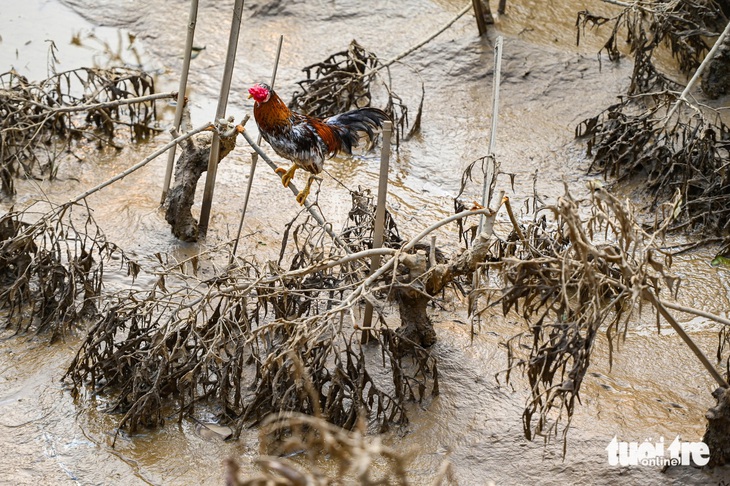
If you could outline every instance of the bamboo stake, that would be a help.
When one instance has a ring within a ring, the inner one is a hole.
[[[376,215],[374,224],[372,248],[375,249],[381,248],[383,243],[387,193],[388,189],[388,180],[390,149],[392,130],[392,121],[384,121],[382,131],[382,143],[379,180],[376,210]],[[363,327],[368,328],[372,325],[373,307],[371,303],[367,301],[364,313],[363,323]],[[380,267],[381,255],[374,255],[371,260],[370,273],[372,275]],[[367,343],[371,337],[368,330],[363,330],[362,337],[362,342]]]
[[[479,35],[482,36],[487,33],[487,29],[486,24],[484,11],[482,3],[482,0],[472,0],[472,3],[476,19]]]
[[[243,10],[244,0],[235,0],[228,45],[228,49],[215,119],[217,121],[225,116],[235,60]],[[199,233],[204,236],[207,232],[211,209],[219,155],[219,136],[215,131],[212,140],[204,193],[202,203],[199,225]]]
[[[498,117],[499,99],[499,93],[501,74],[502,48],[503,44],[503,37],[499,36],[496,41],[495,50],[495,63],[493,85],[492,114],[492,121],[490,133],[490,137],[488,151],[488,157],[494,160],[494,152],[496,144],[496,134]],[[489,189],[489,185],[492,178],[489,173],[490,166],[487,165],[484,176],[483,189],[481,204],[482,207],[487,207],[489,203],[487,200]],[[481,234],[484,222],[484,214],[480,218],[478,228],[478,234]]]
[[[252,159],[248,183],[247,186],[239,225],[232,252],[229,261],[229,265],[231,264],[237,252],[237,249],[246,213],[258,159],[258,153],[254,151],[252,154]],[[273,69],[271,78],[270,87],[274,88],[278,67],[281,52],[284,36],[280,35]],[[260,146],[261,145],[262,137],[260,132],[255,143]]]
[[[327,233],[331,237],[335,244],[349,254],[351,251],[343,240],[333,232],[331,224],[324,219],[322,215],[315,210],[315,206],[306,199],[304,205],[305,207],[315,220]],[[245,131],[241,134],[244,138],[254,150],[273,170],[276,170],[278,167],[266,154],[256,142]],[[294,195],[298,195],[299,191],[294,183],[290,182],[288,187]]]
[[[182,97],[178,96],[176,110],[174,120],[174,129],[179,130],[183,114],[183,110],[185,103],[185,97],[194,37],[195,28],[197,20],[198,4],[198,0],[191,0],[186,40],[185,50],[183,58],[183,62],[179,84],[178,92]],[[167,165],[163,183],[163,187],[160,204],[164,204],[170,185],[176,152],[176,145],[169,150]]]

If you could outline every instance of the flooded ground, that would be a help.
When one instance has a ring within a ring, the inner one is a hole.
[[[496,153],[504,171],[515,174],[514,192],[507,176],[500,182],[517,208],[532,191],[532,175],[538,170],[537,192],[548,201],[562,194],[564,180],[577,195],[584,191],[586,163],[581,145],[571,141],[576,123],[608,106],[626,87],[631,67],[629,59],[616,64],[595,60],[604,37],[587,35],[583,45],[575,47],[575,17],[577,10],[607,11],[601,1],[552,0],[508,2],[508,11],[484,39],[477,37],[473,17],[468,16],[392,70],[396,89],[415,113],[422,79],[426,92],[421,134],[403,145],[391,164],[389,204],[405,238],[451,212],[464,167],[487,152],[495,31],[505,36],[501,102]],[[615,435],[626,441],[665,439],[701,440],[714,383],[675,334],[665,330],[658,336],[652,314],[643,315],[609,368],[607,351],[596,354],[573,423],[564,459],[560,439],[545,447],[540,439],[530,443],[523,438],[521,412],[527,393],[522,380],[506,387],[493,377],[507,365],[504,350],[497,345],[520,330],[517,319],[493,317],[472,341],[465,316],[457,312],[433,311],[440,339],[433,351],[439,360],[441,395],[411,413],[408,429],[384,438],[388,443],[413,454],[409,472],[415,485],[425,483],[448,456],[460,484],[619,484],[716,484],[730,477],[724,468],[710,474],[689,468],[673,468],[663,475],[656,467],[609,467],[604,449]],[[72,335],[63,344],[48,346],[43,338],[4,335],[0,344],[0,482],[15,484],[222,484],[222,460],[233,455],[249,471],[258,452],[258,432],[248,430],[238,442],[229,443],[197,437],[194,422],[170,423],[158,431],[111,443],[117,418],[100,412],[101,405],[90,399],[74,402],[60,380],[78,345]],[[274,1],[247,2],[228,113],[239,119],[253,107],[243,94],[253,82],[269,79],[278,35],[286,35],[276,84],[281,97],[288,100],[302,76],[300,69],[344,48],[353,39],[388,60],[449,21],[464,5],[457,1],[284,2]],[[0,71],[12,67],[36,80],[47,75],[46,38],[58,45],[59,70],[112,60],[142,65],[158,74],[158,90],[176,90],[188,13],[184,1],[31,0],[5,8],[0,23]],[[160,159],[89,199],[96,218],[110,239],[143,261],[158,252],[194,253],[199,246],[180,243],[171,234],[158,207],[165,160]],[[201,2],[195,45],[205,48],[192,63],[189,92],[195,126],[213,118],[222,72],[233,2]],[[120,154],[91,154],[85,162],[65,161],[56,182],[18,182],[18,196],[1,207],[22,206],[44,194],[53,201],[63,201],[127,168],[168,140],[164,135],[147,144],[127,148]],[[261,169],[256,173],[241,251],[263,260],[275,256],[284,226],[300,209],[274,173]],[[236,229],[251,157],[243,144],[220,165],[207,247],[229,240]],[[674,269],[685,277],[680,302],[723,315],[729,307],[727,272],[709,267],[710,251],[679,258]],[[328,170],[346,186],[377,187],[377,154],[329,161]],[[326,176],[318,198],[325,213],[338,227],[350,205],[348,191]],[[717,333],[707,321],[697,319],[685,323],[707,354],[714,354]]]

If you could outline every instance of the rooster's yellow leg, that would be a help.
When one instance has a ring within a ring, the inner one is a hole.
[[[296,164],[294,164],[287,170],[282,167],[279,167],[274,171],[281,176],[283,187],[287,187],[293,178],[295,172],[298,167]]]
[[[310,192],[310,190],[312,183],[315,178],[313,175],[310,175],[308,179],[307,183],[304,189],[301,191],[299,193],[296,197],[297,202],[301,205],[304,205],[304,203]]]

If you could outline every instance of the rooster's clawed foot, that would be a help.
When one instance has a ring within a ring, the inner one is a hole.
[[[310,175],[308,179],[307,183],[305,187],[296,197],[297,202],[301,205],[303,205],[310,192],[310,190],[312,183],[315,179],[322,180],[314,175]]]
[[[279,167],[274,171],[281,176],[283,186],[288,187],[290,183],[294,176],[295,171],[298,167],[294,164],[288,170],[281,167]]]

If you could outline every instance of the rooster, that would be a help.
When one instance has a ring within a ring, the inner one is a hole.
[[[374,130],[381,127],[383,122],[389,119],[388,115],[380,109],[367,107],[353,110],[324,119],[320,119],[292,112],[275,92],[268,85],[261,83],[249,88],[249,97],[255,100],[254,117],[262,136],[278,155],[294,162],[288,170],[280,167],[276,169],[277,174],[281,175],[283,186],[288,187],[298,167],[311,173],[305,187],[296,197],[298,204],[303,205],[309,193],[314,177],[322,171],[325,159],[340,153],[351,154],[352,148],[358,145],[360,134],[365,133],[371,143],[374,138]]]

